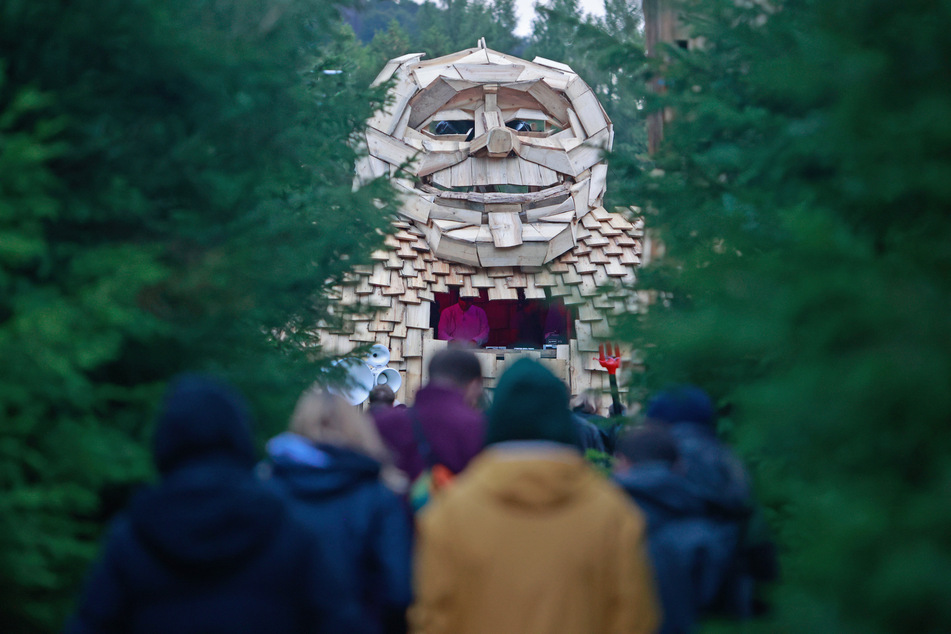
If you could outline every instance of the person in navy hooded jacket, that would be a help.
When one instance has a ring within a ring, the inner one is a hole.
[[[746,619],[755,616],[768,606],[762,604],[758,596],[758,585],[776,580],[779,574],[776,545],[771,536],[762,514],[753,497],[750,477],[739,457],[717,437],[716,420],[717,412],[709,395],[699,387],[690,384],[666,388],[649,400],[645,414],[646,424],[659,426],[670,434],[677,448],[679,470],[702,499],[708,516],[716,519],[724,540],[733,545],[733,567],[721,586],[713,608],[716,612],[735,618]]]
[[[720,518],[709,507],[700,490],[680,472],[680,458],[675,440],[667,430],[656,426],[647,426],[624,433],[617,441],[614,480],[628,493],[647,518],[649,551],[653,565],[664,614],[660,634],[688,634],[694,631],[700,616],[712,606],[730,572],[733,562],[736,537],[732,522]]]
[[[374,634],[401,632],[406,630],[406,610],[412,599],[410,579],[412,534],[410,513],[399,493],[406,488],[406,477],[393,466],[390,456],[371,419],[340,397],[312,387],[300,397],[291,419],[289,431],[270,440],[267,446],[268,459],[258,470],[268,485],[286,497],[295,516],[312,531],[323,548],[329,572],[340,590],[353,599],[360,609],[359,632]]]
[[[66,627],[67,634],[157,634],[226,633],[231,634],[337,632],[349,628],[344,603],[320,558],[314,538],[290,516],[283,501],[254,477],[255,454],[244,400],[229,387],[205,376],[185,375],[174,381],[167,392],[154,435],[154,458],[161,477],[157,485],[139,494],[112,525],[98,562],[93,567],[77,609]]]

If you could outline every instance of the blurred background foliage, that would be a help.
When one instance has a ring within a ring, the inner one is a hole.
[[[765,622],[744,632],[951,632],[951,498],[951,222],[951,39],[951,7],[948,3],[814,0],[751,2],[689,0],[680,4],[681,16],[703,44],[694,52],[672,47],[641,70],[644,79],[662,78],[666,94],[642,96],[647,109],[668,108],[674,114],[659,152],[650,159],[620,151],[611,160],[615,175],[608,192],[616,203],[638,203],[667,248],[667,257],[641,272],[640,284],[659,291],[661,300],[644,315],[625,315],[617,327],[646,356],[645,393],[669,382],[696,382],[713,392],[728,415],[723,428],[754,467],[761,498],[768,507],[784,553],[784,581],[773,591],[774,612]]]
[[[708,623],[707,631],[929,633],[951,632],[951,436],[947,432],[951,410],[951,237],[947,218],[951,193],[951,5],[929,1],[839,0],[683,0],[678,10],[704,45],[690,52],[673,46],[656,59],[645,58],[640,8],[635,0],[607,0],[605,17],[585,16],[576,0],[544,1],[528,37],[516,37],[512,0],[379,1],[336,7],[322,0],[57,0],[0,2],[0,524],[0,631],[55,632],[69,607],[103,526],[136,484],[151,477],[147,435],[166,379],[184,368],[224,374],[250,396],[263,438],[284,426],[294,400],[323,362],[307,329],[332,309],[332,300],[318,292],[380,245],[394,202],[385,181],[352,192],[354,152],[346,142],[384,97],[367,86],[388,58],[421,50],[431,58],[470,46],[484,35],[490,48],[531,59],[535,54],[569,64],[594,88],[616,126],[608,189],[609,205],[640,205],[668,255],[640,272],[639,288],[656,290],[659,300],[647,313],[619,317],[615,332],[644,355],[646,370],[635,379],[639,399],[669,382],[692,381],[711,391],[722,407],[721,430],[751,464],[763,504],[783,550],[784,578],[771,592],[772,614],[754,624]],[[659,152],[647,156],[644,113],[662,108],[675,114]],[[646,83],[660,77],[667,92],[651,94]]]
[[[55,632],[93,553],[104,520],[128,498],[128,489],[151,475],[147,436],[159,393],[169,377],[180,370],[208,370],[233,380],[251,399],[264,435],[284,426],[297,393],[314,379],[315,367],[301,343],[309,343],[304,328],[326,314],[329,301],[316,291],[367,257],[381,239],[391,207],[389,185],[381,181],[351,192],[354,152],[346,143],[382,99],[351,57],[357,43],[343,34],[328,2],[308,0],[81,0],[41,2],[6,0],[0,8],[0,366],[0,632]]]

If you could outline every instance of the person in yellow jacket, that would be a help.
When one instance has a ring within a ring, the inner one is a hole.
[[[539,363],[525,358],[512,365],[499,380],[489,415],[485,449],[419,517],[414,577],[416,600],[410,611],[411,630],[418,634],[646,634],[657,631],[661,615],[645,543],[645,519],[627,496],[589,466],[582,457],[564,385]]]

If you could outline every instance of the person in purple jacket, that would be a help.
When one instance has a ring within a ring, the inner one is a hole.
[[[470,351],[459,348],[448,348],[435,354],[429,363],[429,382],[418,391],[412,407],[372,410],[372,414],[381,436],[393,454],[396,466],[407,475],[410,481],[415,480],[425,468],[424,460],[420,453],[414,421],[414,415],[430,447],[432,461],[446,466],[453,473],[460,473],[475,455],[483,448],[485,432],[484,415],[475,408],[482,395],[482,371],[478,358]]]

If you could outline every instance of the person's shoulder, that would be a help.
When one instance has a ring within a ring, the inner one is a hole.
[[[401,426],[405,424],[409,416],[408,408],[402,407],[379,408],[371,411],[371,418],[380,431],[397,426]]]

